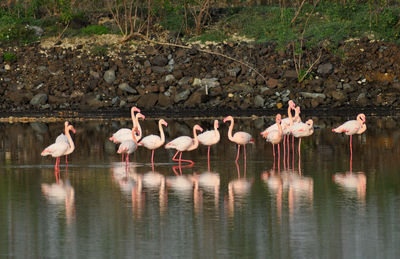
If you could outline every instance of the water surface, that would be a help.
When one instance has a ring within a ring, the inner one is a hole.
[[[156,151],[154,171],[150,163],[150,151],[139,147],[127,168],[116,153],[116,146],[107,140],[119,127],[131,127],[130,121],[72,121],[78,132],[73,136],[77,149],[69,157],[69,164],[67,169],[62,158],[60,178],[55,178],[53,157],[40,157],[40,152],[63,131],[63,123],[0,123],[0,257],[84,257],[151,258],[156,257],[177,258],[268,258],[400,258],[400,159],[398,117],[367,118],[367,133],[353,138],[353,159],[350,165],[349,137],[331,133],[331,129],[349,118],[313,118],[317,127],[313,136],[303,139],[301,162],[291,156],[288,164],[282,160],[274,166],[271,145],[262,140],[259,132],[273,122],[272,118],[238,119],[234,130],[243,130],[252,134],[257,143],[247,146],[247,159],[245,164],[242,155],[239,163],[235,164],[236,146],[227,139],[227,126],[221,122],[221,142],[211,149],[210,169],[207,164],[207,150],[204,146],[183,156],[196,162],[193,167],[178,169],[171,159],[175,152],[162,148]],[[213,119],[179,121],[167,119],[166,139],[170,140],[181,135],[191,135],[191,127],[198,122],[205,130],[212,127]],[[144,135],[157,133],[157,120],[147,120],[142,124]]]

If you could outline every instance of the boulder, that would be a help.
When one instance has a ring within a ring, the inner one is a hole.
[[[40,94],[37,94],[31,99],[30,104],[34,106],[39,105],[45,104],[48,98],[47,94],[42,93],[38,93]]]

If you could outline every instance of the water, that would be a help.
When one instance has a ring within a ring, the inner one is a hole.
[[[162,148],[156,151],[154,173],[149,162],[151,153],[143,147],[136,152],[127,170],[116,152],[116,146],[107,140],[111,133],[123,126],[130,126],[130,121],[72,121],[78,132],[73,136],[77,149],[69,156],[69,169],[65,169],[63,157],[60,178],[57,182],[54,172],[54,158],[39,156],[42,149],[53,142],[63,129],[63,123],[0,123],[0,257],[33,258],[53,257],[184,258],[400,258],[400,149],[398,144],[400,132],[397,128],[399,118],[367,118],[368,131],[364,134],[353,138],[353,162],[350,166],[348,137],[332,133],[330,129],[349,118],[313,118],[317,127],[313,136],[303,139],[300,172],[298,160],[290,158],[289,167],[281,161],[273,170],[272,147],[260,138],[259,132],[274,121],[272,117],[254,120],[250,119],[236,120],[234,131],[245,130],[254,136],[256,144],[247,146],[247,164],[242,159],[235,165],[236,146],[226,138],[227,126],[221,123],[221,142],[211,149],[210,173],[207,164],[207,149],[203,147],[182,156],[197,163],[191,168],[182,168],[182,175],[171,159],[175,152]],[[167,118],[169,125],[166,131],[167,141],[181,135],[191,135],[191,128],[196,122],[206,129],[212,128],[212,119],[175,121]],[[147,120],[143,123],[144,135],[157,132],[157,121]]]

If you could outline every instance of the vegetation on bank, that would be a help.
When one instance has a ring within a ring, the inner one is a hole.
[[[351,38],[366,36],[381,40],[400,42],[400,0],[308,0],[286,1],[282,0],[254,1],[246,1],[176,0],[103,0],[84,0],[80,1],[72,0],[7,0],[1,4],[0,13],[0,39],[2,43],[11,42],[29,43],[37,39],[32,32],[31,26],[35,25],[44,29],[44,36],[58,36],[62,37],[80,35],[89,35],[111,33],[120,33],[126,36],[133,32],[139,32],[147,35],[161,28],[176,33],[188,39],[206,41],[218,41],[230,39],[234,34],[247,37],[259,42],[273,41],[283,46],[302,37],[307,40],[307,44],[314,46],[323,40],[327,39],[335,43]],[[101,16],[114,18],[115,23],[99,25],[95,17]],[[256,6],[255,2],[264,3]]]

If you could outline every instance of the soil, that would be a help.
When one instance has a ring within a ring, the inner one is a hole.
[[[304,69],[316,61],[320,50],[322,55],[312,67],[310,75],[303,82],[299,83],[292,49],[289,45],[285,50],[277,49],[274,43],[254,43],[246,41],[228,42],[213,44],[183,43],[186,48],[151,43],[138,39],[123,44],[117,35],[104,35],[88,38],[72,38],[60,40],[51,37],[36,44],[21,47],[15,46],[0,47],[0,53],[12,52],[17,57],[7,61],[0,55],[0,117],[17,116],[73,116],[102,117],[129,116],[129,108],[136,105],[148,114],[156,116],[222,116],[229,113],[237,116],[272,115],[278,112],[284,113],[290,98],[308,115],[328,114],[333,115],[354,114],[362,111],[368,114],[396,114],[400,109],[400,48],[392,43],[363,39],[344,43],[335,51],[323,46],[305,53],[301,61]],[[171,35],[170,42],[177,42]]]

